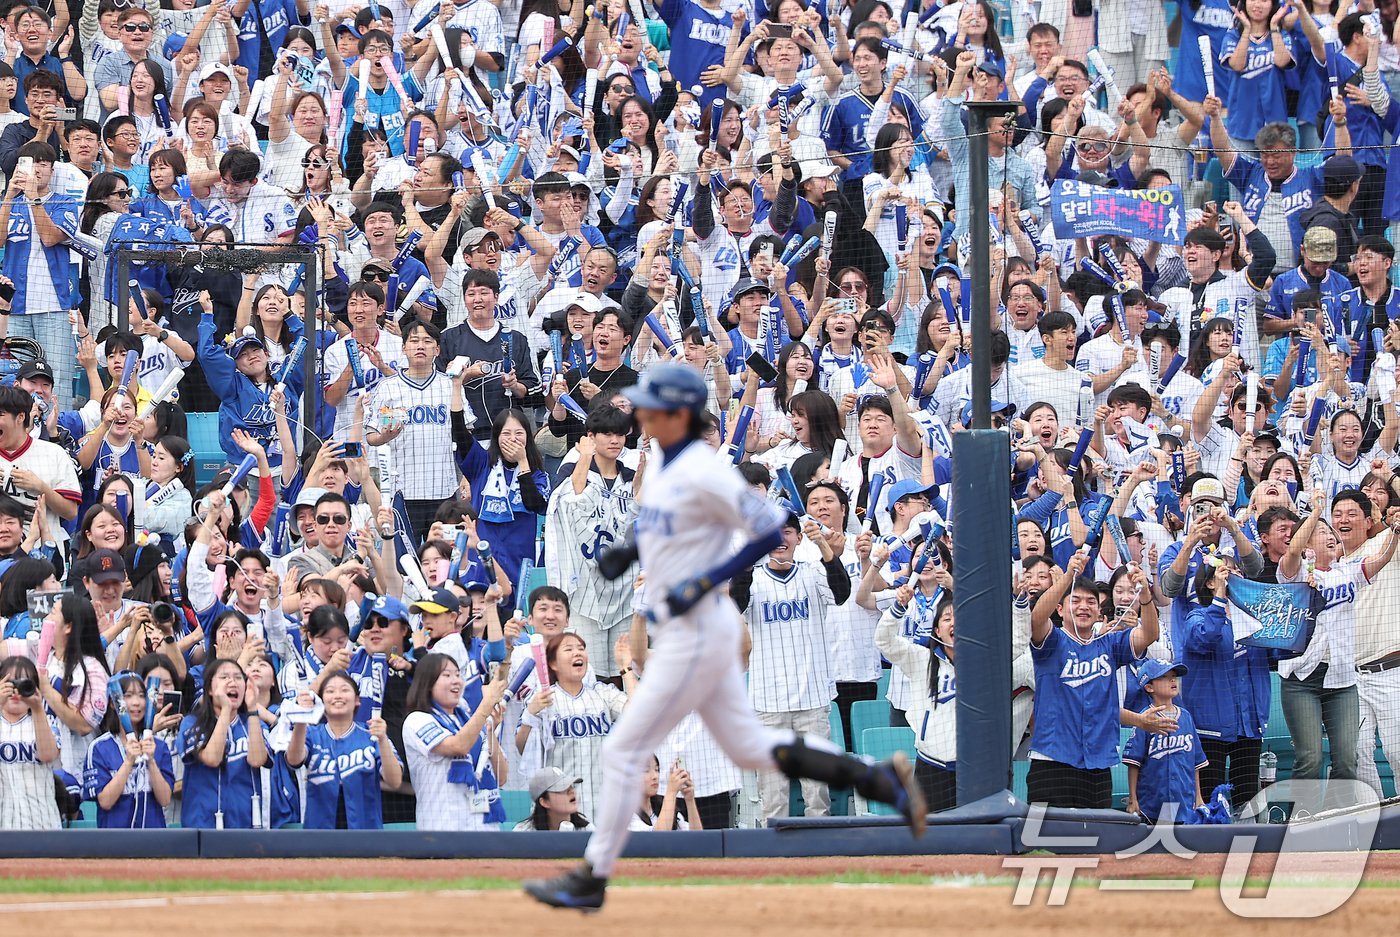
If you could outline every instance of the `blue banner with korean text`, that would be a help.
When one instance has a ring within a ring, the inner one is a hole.
[[[1072,180],[1057,180],[1052,187],[1051,204],[1055,238],[1064,239],[1105,235],[1143,239],[1164,244],[1183,245],[1185,232],[1185,205],[1180,187],[1175,185],[1152,189],[1122,189],[1102,187]]]
[[[1264,583],[1231,576],[1228,585],[1228,598],[1232,628],[1236,643],[1279,651],[1286,656],[1299,654],[1307,647],[1316,626],[1317,615],[1326,607],[1322,594],[1306,583]]]

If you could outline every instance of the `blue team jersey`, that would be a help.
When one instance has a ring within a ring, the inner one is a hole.
[[[1261,39],[1249,39],[1245,68],[1232,77],[1229,97],[1224,100],[1229,109],[1225,124],[1232,137],[1251,141],[1263,125],[1287,113],[1285,101],[1284,71],[1275,65],[1276,58],[1271,37],[1267,35]],[[1227,62],[1242,40],[1240,28],[1232,28],[1224,35],[1215,74],[1231,70]],[[1295,48],[1292,32],[1283,32],[1280,36],[1291,57]]]
[[[1035,726],[1031,743],[1032,753],[1081,770],[1105,769],[1117,764],[1120,720],[1117,670],[1134,662],[1138,657],[1132,649],[1132,631],[1116,631],[1081,642],[1056,626],[1040,646],[1030,643],[1037,684],[1034,705]]]
[[[204,740],[198,731],[195,714],[184,717],[179,730],[181,753],[185,766],[182,794],[181,824],[183,828],[202,829],[216,829],[216,813],[222,811],[223,827],[227,829],[253,829],[252,800],[254,792],[253,770],[248,762],[249,740],[249,724],[255,725],[255,731],[264,731],[258,716],[239,715],[229,726],[223,762],[215,769],[205,765],[198,756]]]
[[[1184,51],[1178,56],[1173,85],[1176,91],[1191,101],[1202,101],[1207,92],[1202,61],[1199,54],[1198,37],[1204,35],[1209,37],[1214,55],[1218,58],[1223,45],[1225,35],[1236,23],[1233,5],[1226,0],[1188,0],[1181,4],[1182,24],[1179,48]],[[1228,101],[1234,74],[1229,68],[1216,66],[1213,70],[1216,95],[1223,101]]]
[[[31,208],[26,200],[20,199],[12,204],[8,220],[2,261],[0,267],[16,288],[11,305],[14,315],[65,311],[76,307],[78,299],[76,287],[77,268],[69,242],[46,247],[35,231]],[[51,193],[42,200],[43,207],[55,226],[72,236],[78,225],[79,203],[67,196]],[[36,277],[44,278],[42,292],[34,290]]]
[[[1293,173],[1277,185],[1283,201],[1282,207],[1287,216],[1295,250],[1301,243],[1303,232],[1300,219],[1323,190],[1322,169],[1318,166],[1308,168],[1296,167]],[[1240,194],[1240,202],[1251,219],[1257,222],[1266,199],[1272,191],[1272,185],[1261,163],[1237,153],[1226,178]]]
[[[1351,284],[1347,277],[1330,268],[1321,280],[1315,286],[1304,274],[1301,268],[1293,268],[1278,276],[1273,283],[1266,312],[1270,316],[1276,318],[1292,318],[1293,296],[1304,290],[1318,288],[1322,296],[1322,305],[1332,322],[1335,330],[1342,330],[1341,304],[1342,296],[1352,290]]]
[[[355,723],[344,738],[336,738],[326,724],[309,727],[307,732],[306,791],[306,808],[303,826],[308,829],[336,829],[338,804],[343,795],[347,829],[381,829],[383,825],[380,790],[380,774],[383,764],[378,744],[363,726]]]
[[[385,132],[392,156],[402,156],[404,151],[404,103],[414,104],[423,100],[424,92],[412,74],[403,70],[399,63],[401,81],[410,102],[403,102],[392,83],[386,84],[382,92],[369,87],[366,101],[368,113],[365,122],[365,129],[381,129]],[[354,109],[359,91],[358,78],[352,71],[348,76],[342,99],[344,112],[343,125],[347,127],[354,121]],[[349,135],[347,132],[342,145],[342,158],[348,154]]]
[[[157,737],[152,760],[134,765],[129,774],[122,793],[110,809],[98,807],[97,824],[98,828],[145,829],[166,828],[163,810],[151,794],[150,772],[154,767],[173,791],[175,781],[171,753],[165,743]],[[83,781],[83,797],[96,803],[101,791],[108,785],[124,763],[124,744],[108,733],[95,740],[87,753]]]
[[[1138,807],[1143,816],[1154,822],[1159,818],[1164,803],[1177,803],[1177,819],[1195,809],[1197,771],[1207,764],[1193,720],[1189,712],[1177,705],[1178,730],[1166,735],[1146,732],[1140,728],[1135,729],[1127,744],[1123,760],[1125,764],[1138,766],[1139,772],[1136,789]]]
[[[686,89],[701,84],[700,75],[710,66],[723,64],[729,37],[734,28],[733,18],[727,10],[711,11],[690,0],[663,0],[658,9],[660,16],[670,29],[670,65],[674,78]],[[726,89],[723,84],[712,87],[705,87],[700,102],[704,119],[708,120],[708,109],[713,101],[722,100]],[[746,23],[742,34],[747,35],[748,27]],[[644,82],[637,85],[639,92]]]
[[[860,181],[873,170],[873,159],[867,139],[867,125],[875,104],[881,94],[870,97],[857,90],[845,94],[833,105],[827,108],[823,119],[822,138],[829,152],[838,153],[852,161],[842,173],[842,181]],[[916,139],[923,134],[923,117],[916,101],[901,89],[895,89],[892,104],[899,104],[909,117],[911,132]]]
[[[1383,119],[1368,105],[1359,105],[1349,100],[1342,89],[1343,98],[1347,101],[1347,127],[1350,133],[1353,157],[1362,165],[1387,166],[1389,146],[1384,146],[1386,130],[1393,134],[1400,125],[1400,114],[1396,114],[1393,106]],[[1327,51],[1329,73],[1334,68],[1340,86],[1362,85],[1361,66],[1349,58],[1336,41],[1329,44]],[[1323,145],[1329,157],[1335,148],[1335,131],[1332,120],[1328,115],[1323,134]]]
[[[260,73],[260,58],[264,44],[274,50],[283,49],[288,29],[301,23],[295,0],[251,0],[244,14],[238,21],[238,47],[236,64],[248,69],[250,81],[266,76]]]

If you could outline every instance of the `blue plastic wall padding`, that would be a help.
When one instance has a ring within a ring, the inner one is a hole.
[[[205,858],[274,858],[390,856],[404,858],[531,858],[574,859],[582,856],[588,835],[580,833],[479,831],[475,832],[303,830],[293,837],[278,831],[200,831],[200,855]],[[723,856],[723,831],[648,833],[630,837],[624,855],[637,858],[659,858],[682,857],[719,858]]]
[[[199,832],[194,830],[123,830],[70,829],[51,831],[0,831],[0,858],[58,858],[81,857],[108,858],[198,858],[200,854]]]
[[[931,827],[924,837],[915,840],[905,825],[896,818],[889,818],[892,822],[886,825],[869,825],[844,828],[797,828],[753,830],[731,830],[725,832],[725,857],[774,857],[960,854],[1005,855],[1015,851],[1014,824],[992,824],[969,826]]]

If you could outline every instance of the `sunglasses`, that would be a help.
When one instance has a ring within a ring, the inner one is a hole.
[[[1099,141],[1086,141],[1078,144],[1078,148],[1081,152],[1092,153],[1105,153],[1109,151],[1110,147],[1107,142]]]
[[[346,514],[336,513],[338,514],[321,514],[316,516],[316,523],[323,525],[329,524],[344,525],[350,520]]]
[[[329,161],[323,158],[306,156],[302,158],[301,164],[303,168],[315,168],[320,169],[325,168],[329,165]]]
[[[361,279],[372,282],[384,282],[386,283],[391,274],[387,271],[377,270],[364,270],[361,274]]]
[[[148,33],[152,31],[152,26],[148,23],[128,23],[123,25],[123,30],[128,33]]]
[[[377,615],[372,615],[362,626],[362,630],[372,630],[387,629],[390,623],[382,617]]]
[[[132,192],[128,187],[128,189],[116,190],[110,196],[119,198],[128,199],[132,198]]]

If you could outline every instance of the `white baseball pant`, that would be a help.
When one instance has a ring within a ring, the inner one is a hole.
[[[1377,673],[1358,672],[1358,689],[1361,717],[1358,739],[1357,766],[1357,779],[1370,786],[1383,797],[1380,779],[1374,756],[1375,740],[1379,733],[1381,747],[1393,768],[1400,759],[1400,667]]]

